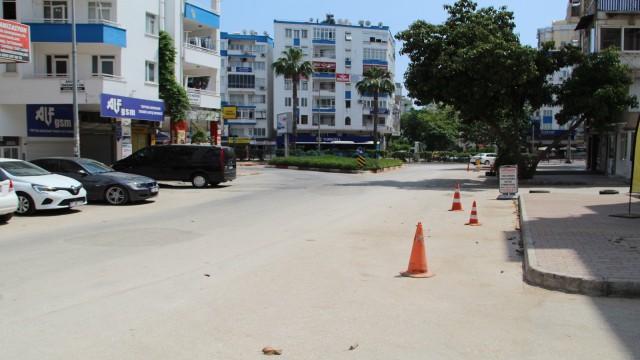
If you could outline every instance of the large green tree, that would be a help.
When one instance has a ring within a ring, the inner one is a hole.
[[[165,102],[165,112],[170,118],[172,122],[185,121],[186,113],[190,108],[189,100],[185,89],[180,85],[176,79],[175,66],[175,62],[176,52],[173,40],[167,31],[160,31],[159,46],[159,97]]]
[[[379,138],[378,129],[379,107],[379,99],[380,95],[387,95],[392,96],[395,90],[395,86],[392,79],[392,75],[388,70],[378,67],[373,67],[364,71],[362,80],[356,83],[356,89],[361,95],[372,96],[373,98],[373,129],[374,147],[376,150],[376,159],[378,156],[378,146]]]
[[[299,120],[298,99],[298,87],[301,78],[310,78],[314,71],[313,62],[304,60],[304,54],[301,48],[294,47],[282,52],[282,57],[276,60],[272,65],[276,75],[281,75],[285,77],[285,79],[290,78],[292,79],[292,87],[293,125],[292,129],[293,135],[293,148],[296,149],[297,125]]]
[[[436,107],[438,108],[413,109],[408,112],[402,114],[401,125],[402,135],[411,143],[416,142],[420,142],[425,145],[425,150],[449,150],[455,148],[458,144],[460,137],[460,125],[457,114],[452,107]]]
[[[513,14],[504,7],[498,9],[491,7],[478,9],[477,4],[470,0],[459,0],[453,5],[443,6],[450,16],[443,24],[437,25],[419,21],[414,22],[408,29],[397,34],[396,38],[404,42],[400,53],[409,56],[411,62],[405,74],[405,85],[411,97],[424,104],[435,102],[453,106],[458,112],[467,129],[488,129],[494,136],[500,148],[499,156],[508,158],[509,162],[518,164],[521,176],[527,177],[532,175],[542,154],[530,164],[520,151],[525,142],[521,135],[529,125],[528,121],[531,109],[537,109],[546,104],[556,104],[564,106],[577,100],[571,97],[581,91],[586,94],[594,93],[603,87],[611,90],[601,97],[611,102],[613,107],[628,106],[631,100],[626,94],[629,85],[618,75],[625,70],[621,65],[612,73],[611,68],[597,67],[605,73],[601,76],[591,76],[589,82],[582,71],[574,71],[575,82],[581,85],[582,89],[572,86],[570,80],[561,86],[555,86],[548,81],[548,76],[562,68],[574,65],[582,66],[593,61],[601,55],[584,56],[575,48],[565,47],[556,51],[551,43],[543,44],[539,50],[520,44],[518,36],[514,32],[515,26]],[[572,111],[566,111],[558,120],[578,117],[586,109],[577,104]],[[609,58],[611,65],[616,61]],[[581,125],[576,121],[574,127]],[[613,120],[609,117],[604,122]]]

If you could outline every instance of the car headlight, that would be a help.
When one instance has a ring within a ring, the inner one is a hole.
[[[36,192],[41,193],[50,192],[54,192],[58,190],[54,187],[36,184],[32,184],[32,187]]]
[[[131,182],[127,183],[127,185],[133,188],[142,188],[144,187],[143,183],[135,182]]]

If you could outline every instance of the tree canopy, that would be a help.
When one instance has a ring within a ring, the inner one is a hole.
[[[402,114],[401,123],[402,134],[410,143],[419,142],[425,145],[425,150],[433,151],[436,150],[449,150],[455,148],[458,144],[460,136],[460,125],[457,114],[452,107],[439,107],[434,109],[413,109],[408,112]]]
[[[173,40],[167,31],[160,31],[159,48],[159,97],[165,102],[165,112],[171,119],[171,121],[184,121],[187,112],[190,108],[189,100],[185,89],[176,81],[175,66],[175,60],[176,52]]]
[[[477,9],[477,4],[470,0],[459,0],[453,5],[445,5],[444,9],[449,13],[448,20],[438,25],[416,20],[408,29],[397,34],[396,38],[404,43],[400,52],[408,56],[411,61],[405,75],[405,85],[409,96],[417,100],[419,104],[440,103],[453,106],[457,110],[466,129],[487,129],[494,134],[500,148],[499,155],[508,154],[511,160],[522,169],[528,166],[520,150],[525,141],[521,135],[528,126],[531,111],[545,105],[559,105],[568,107],[558,118],[559,122],[578,116],[575,126],[586,117],[580,115],[590,108],[577,103],[577,99],[586,100],[587,95],[603,89],[601,98],[609,101],[609,107],[627,107],[633,99],[628,96],[628,82],[623,79],[624,65],[617,64],[613,73],[610,67],[596,65],[601,55],[585,56],[576,48],[566,47],[556,50],[552,43],[545,43],[538,49],[521,45],[515,31],[514,15],[504,7],[497,8],[491,7]],[[603,74],[599,76],[582,74],[586,71],[576,69],[573,74],[574,80],[558,86],[549,82],[550,75],[565,67],[574,65],[583,66],[592,62]],[[594,108],[592,114],[605,122],[614,121],[615,114],[604,119]],[[614,65],[614,56],[607,57],[609,65]]]

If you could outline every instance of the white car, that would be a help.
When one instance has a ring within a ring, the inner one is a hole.
[[[494,164],[497,156],[497,154],[493,153],[480,153],[470,157],[470,163],[474,164],[476,163],[476,159],[480,159],[480,164],[489,165],[490,165]]]
[[[19,204],[16,213],[22,215],[28,215],[32,214],[37,210],[41,210],[71,208],[77,206],[83,205],[87,203],[87,194],[81,183],[71,178],[65,176],[54,174],[35,165],[25,161],[14,159],[6,159],[2,158],[0,161],[0,172],[3,172],[13,183]]]
[[[14,188],[13,183],[4,173],[0,171],[0,223],[5,223],[9,221],[12,217],[18,206],[18,199]]]

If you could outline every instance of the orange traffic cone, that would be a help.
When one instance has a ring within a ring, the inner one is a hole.
[[[475,226],[479,226],[481,225],[478,221],[476,206],[476,202],[474,200],[473,204],[470,218],[469,222],[464,225],[468,225]]]
[[[428,269],[425,249],[423,229],[421,222],[418,222],[417,228],[410,257],[408,268],[405,272],[399,273],[403,276],[419,278],[427,278],[435,276],[436,274],[429,271]]]
[[[456,184],[456,185],[453,202],[452,207],[449,211],[463,211],[460,199],[460,191],[459,193],[460,188],[459,184]]]

